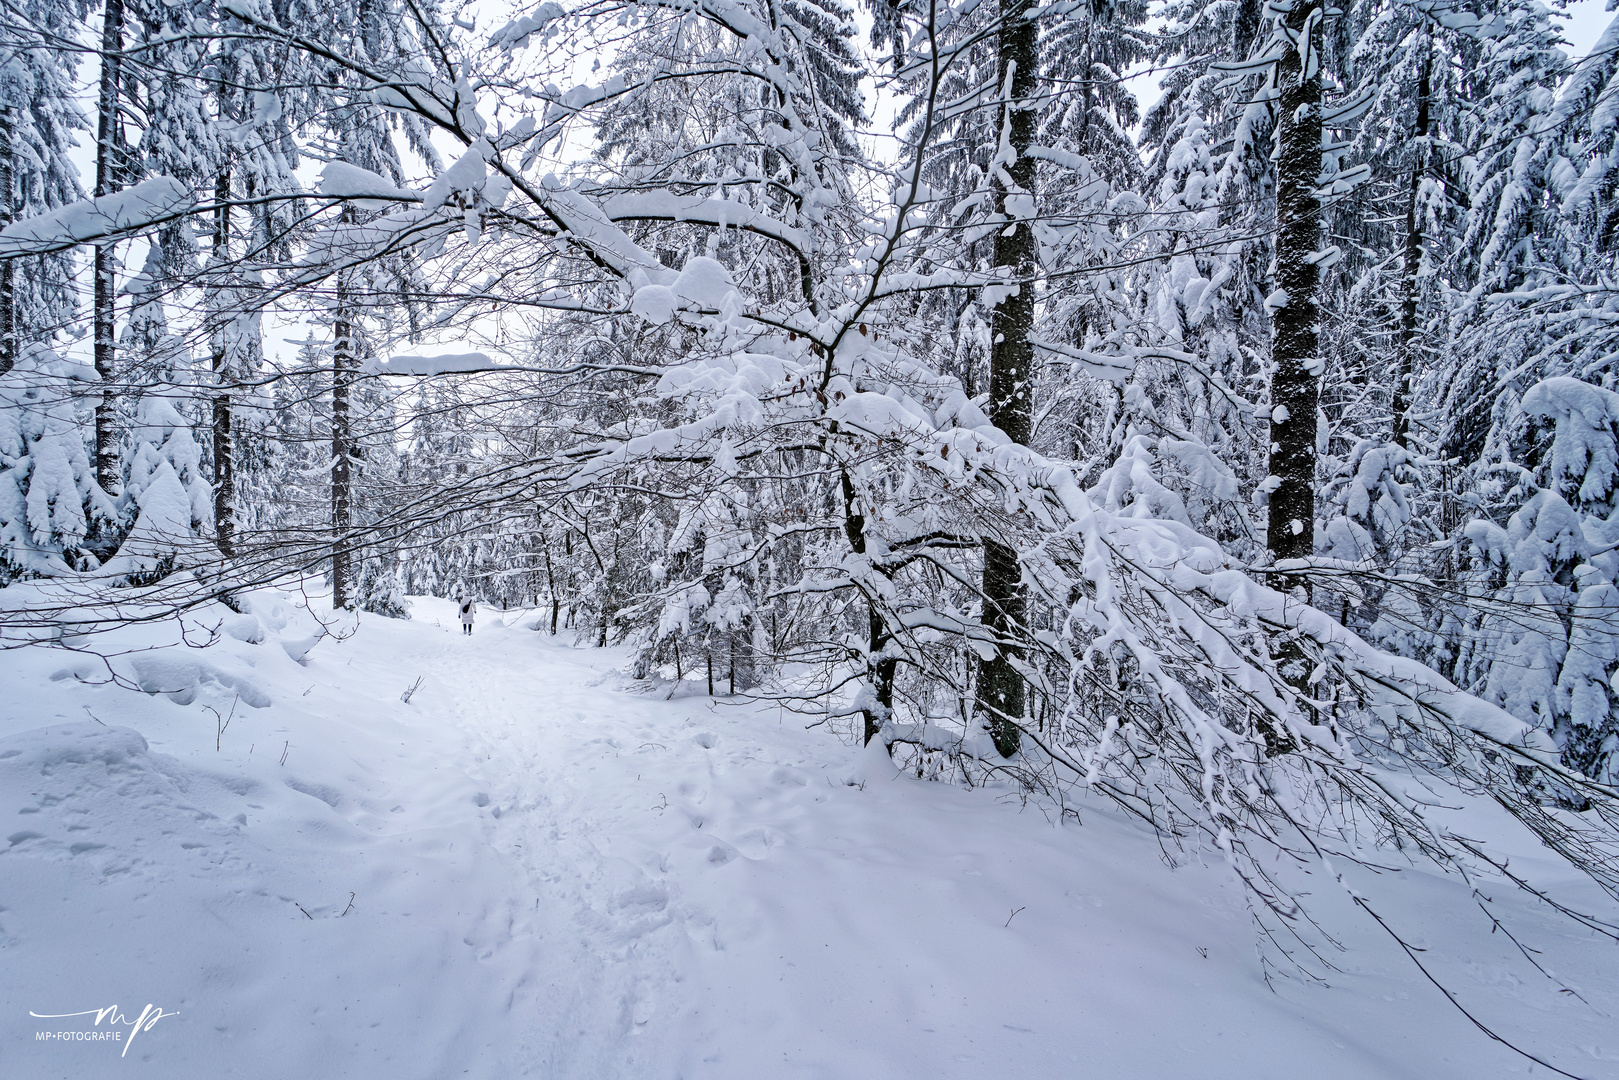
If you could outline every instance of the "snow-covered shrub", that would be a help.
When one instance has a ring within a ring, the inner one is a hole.
[[[678,678],[691,671],[705,672],[712,685],[738,690],[751,689],[758,681],[755,641],[756,616],[754,552],[758,542],[756,513],[738,478],[738,466],[729,441],[721,443],[707,471],[713,479],[682,509],[661,555],[648,572],[656,587],[649,601],[625,611],[640,646],[636,669],[647,673],[654,664],[673,664]]]
[[[11,370],[0,374],[0,579],[55,574],[92,568],[98,563],[84,546],[93,529],[112,525],[120,516],[114,502],[97,484],[84,440],[84,425],[78,408],[81,388],[99,381],[93,369],[37,344],[24,349]]]
[[[152,271],[156,259],[149,259],[148,271],[131,282],[128,291],[136,298],[123,342],[139,356],[144,370],[133,418],[124,438],[124,483],[118,502],[130,527],[114,557],[107,562],[106,572],[125,577],[133,584],[154,580],[178,565],[199,562],[215,554],[209,546],[213,525],[213,488],[203,471],[203,451],[193,433],[197,423],[185,412],[196,407],[195,390],[183,344],[169,333]]]
[[[1619,568],[1619,394],[1575,379],[1561,376],[1539,382],[1524,395],[1514,448],[1523,461],[1501,463],[1527,496],[1502,528],[1483,518],[1472,521],[1463,531],[1473,556],[1468,600],[1478,613],[1462,647],[1461,673],[1488,699],[1552,734],[1568,765],[1597,780],[1612,784],[1619,775],[1619,591],[1614,587]]]
[[[361,558],[355,586],[354,602],[359,609],[392,618],[410,619],[410,610],[400,570],[385,565],[384,556],[368,550]]]

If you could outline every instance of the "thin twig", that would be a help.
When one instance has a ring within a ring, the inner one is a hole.
[[[1447,999],[1455,1008],[1485,1035],[1525,1058],[1571,1080],[1587,1080],[1579,1076],[1556,1067],[1543,1059],[1517,1046],[1487,1026],[1464,1007],[1453,993],[1432,974],[1416,955],[1419,950],[1401,938],[1361,896],[1351,893],[1353,901],[1393,938],[1420,971]]]

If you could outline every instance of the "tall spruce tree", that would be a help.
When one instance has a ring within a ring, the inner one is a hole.
[[[97,101],[96,153],[94,194],[100,198],[121,190],[130,177],[130,157],[124,126],[125,66],[125,0],[104,0],[98,60],[100,68]],[[104,490],[115,491],[119,481],[116,372],[116,242],[100,242],[93,247],[93,340],[96,370],[103,382],[102,399],[95,411],[95,466],[98,483]]]
[[[1033,331],[1038,273],[1038,247],[1035,235],[1036,163],[1030,153],[1036,129],[1040,70],[1039,31],[1035,6],[1027,0],[1003,0],[997,29],[998,145],[990,164],[995,214],[1004,224],[994,236],[993,266],[1008,281],[992,311],[987,413],[996,426],[1016,443],[1026,444],[1030,439],[1035,381]],[[1021,652],[1012,643],[1026,616],[1027,606],[1016,552],[994,540],[984,541],[983,597],[984,621],[996,638],[995,652],[980,665],[976,700],[987,716],[997,749],[1008,758],[1017,752],[1026,706],[1024,675],[1017,667]]]
[[[1275,290],[1266,300],[1273,322],[1270,392],[1270,467],[1266,545],[1276,562],[1309,558],[1313,554],[1315,514],[1317,413],[1323,360],[1319,348],[1321,231],[1319,186],[1322,169],[1323,37],[1324,3],[1296,0],[1278,18],[1278,30],[1289,42],[1276,63],[1277,163]],[[1308,596],[1307,577],[1288,574],[1280,578],[1288,588],[1303,587]]]

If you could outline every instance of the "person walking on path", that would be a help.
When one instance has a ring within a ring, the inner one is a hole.
[[[475,601],[470,597],[460,597],[459,602],[459,612],[465,635],[470,635],[472,632],[475,608]]]

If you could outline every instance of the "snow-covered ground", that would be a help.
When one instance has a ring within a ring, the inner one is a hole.
[[[1264,974],[1241,893],[1218,863],[1182,856],[1172,868],[1153,835],[1101,804],[1080,804],[1081,825],[1008,792],[919,782],[776,709],[650,689],[618,674],[623,657],[523,628],[532,615],[484,615],[472,638],[460,635],[449,601],[417,600],[412,622],[364,617],[357,634],[310,644],[316,624],[294,597],[256,594],[245,617],[218,610],[218,644],[120,655],[113,666],[159,696],[99,684],[93,660],[39,647],[0,652],[0,1075],[9,1078],[621,1078],[773,1077],[1484,1078],[1531,1074],[1530,1064],[1482,1036],[1329,881],[1308,899],[1344,944],[1324,985]],[[1619,1078],[1619,969],[1613,947],[1498,891],[1492,895],[1571,994],[1539,975],[1476,911],[1463,883],[1412,867],[1376,880],[1378,903],[1467,1007],[1517,1042],[1579,1076]],[[1528,849],[1514,865],[1553,881],[1559,872]],[[37,1036],[114,1030],[119,1042]],[[121,1016],[39,1019],[117,1005]],[[132,631],[123,648],[159,640],[162,628]]]

